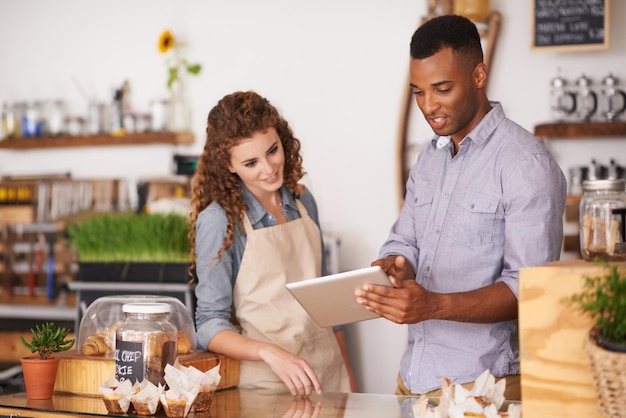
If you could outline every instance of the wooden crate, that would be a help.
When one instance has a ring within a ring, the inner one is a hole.
[[[55,392],[65,392],[79,395],[94,396],[100,396],[99,385],[114,377],[115,377],[115,360],[111,358],[84,356],[73,349],[66,352],[58,353],[57,356],[61,358],[55,384]],[[178,361],[185,366],[193,366],[202,371],[206,371],[214,367],[219,363],[221,379],[218,386],[218,390],[236,386],[239,381],[239,361],[218,354],[198,351],[178,356]]]
[[[592,326],[592,320],[581,314],[572,307],[562,303],[562,299],[580,291],[583,283],[583,277],[604,274],[603,267],[597,264],[580,260],[568,260],[537,267],[520,269],[519,312],[522,402],[523,414],[525,418],[545,417],[558,418],[602,418],[597,406],[597,399],[587,353],[583,346],[584,340]]]

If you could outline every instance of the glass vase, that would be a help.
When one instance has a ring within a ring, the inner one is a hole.
[[[188,131],[191,127],[190,114],[190,108],[188,104],[185,88],[185,82],[181,79],[176,79],[170,87],[168,126],[168,130],[174,132]]]

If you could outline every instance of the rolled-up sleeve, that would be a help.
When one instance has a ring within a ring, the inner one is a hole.
[[[563,214],[566,197],[566,181],[556,162],[545,153],[534,153],[513,166],[503,178],[503,200],[505,207],[505,236],[504,263],[501,277],[497,280],[506,283],[514,294],[518,296],[519,269],[526,266],[535,266],[559,259],[563,236]]]
[[[218,205],[211,205],[199,214],[196,225],[196,271],[198,282],[195,291],[197,299],[195,317],[196,323],[197,345],[199,349],[207,350],[209,343],[216,334],[225,330],[236,330],[230,321],[232,306],[232,283],[231,279],[233,275],[232,248],[224,252],[221,259],[217,260],[217,254],[222,245],[226,232],[227,219],[223,210]]]

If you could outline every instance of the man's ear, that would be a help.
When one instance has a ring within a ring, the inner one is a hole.
[[[474,83],[476,88],[485,88],[487,80],[488,71],[485,63],[481,62],[474,69],[473,73],[473,77]]]

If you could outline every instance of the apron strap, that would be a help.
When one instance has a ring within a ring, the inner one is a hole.
[[[299,199],[295,199],[296,204],[297,208],[300,213],[301,218],[308,216],[308,212],[305,207],[301,202]]]

